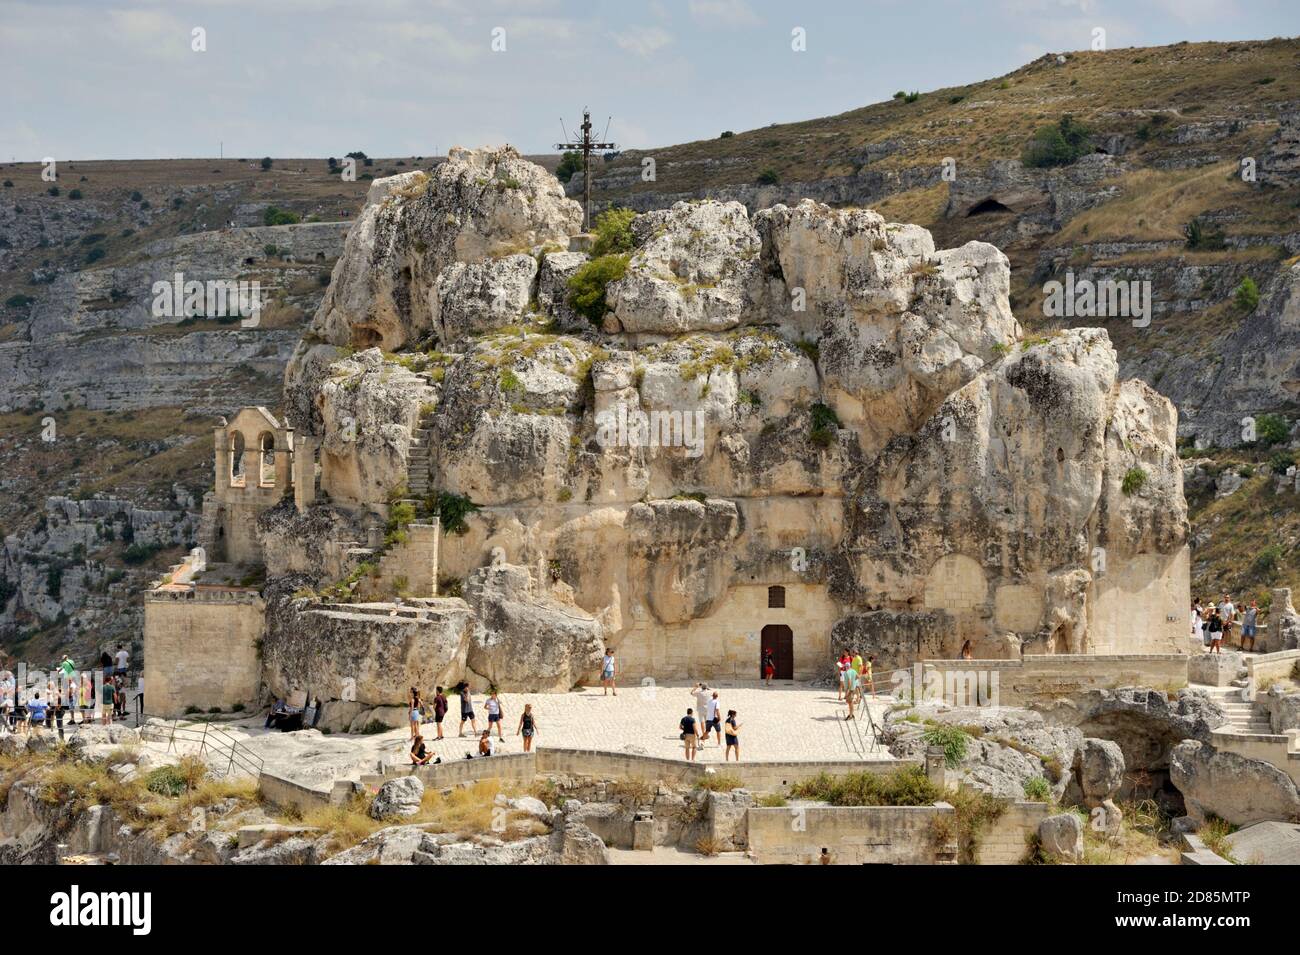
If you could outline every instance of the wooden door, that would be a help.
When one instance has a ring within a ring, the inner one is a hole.
[[[775,668],[774,678],[792,681],[794,672],[793,647],[793,634],[791,628],[786,625],[773,624],[765,626],[761,633],[760,660],[760,676],[765,676],[762,671],[762,660],[768,649],[772,652]]]

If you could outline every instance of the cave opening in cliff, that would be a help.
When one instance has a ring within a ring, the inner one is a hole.
[[[967,213],[967,217],[990,214],[1012,212],[1010,208],[1005,205],[994,198],[990,196],[975,204]]]

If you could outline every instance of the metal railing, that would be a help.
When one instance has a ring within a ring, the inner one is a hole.
[[[247,749],[232,735],[209,722],[187,724],[178,719],[169,721],[146,714],[139,730],[142,741],[149,741],[167,744],[167,752],[181,752],[177,744],[197,744],[197,754],[183,754],[204,756],[215,775],[230,776],[238,770],[256,779],[260,777],[265,761]]]
[[[847,720],[847,707],[841,708],[837,707],[836,714],[841,736],[847,750],[860,759],[867,759],[871,753],[880,751],[882,747],[880,741],[880,729],[874,718],[865,698],[855,706],[854,720]]]

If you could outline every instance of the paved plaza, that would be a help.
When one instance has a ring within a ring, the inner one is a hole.
[[[522,753],[522,738],[514,734],[524,705],[531,702],[539,729],[533,747],[582,748],[677,759],[684,758],[678,725],[687,707],[698,708],[690,684],[621,687],[617,696],[605,696],[599,687],[562,694],[502,694],[505,740],[497,743],[499,754]],[[869,724],[860,716],[856,723],[844,721],[845,707],[832,688],[776,682],[769,688],[756,683],[724,683],[716,686],[723,711],[736,709],[741,727],[743,761],[806,761],[892,758],[882,746],[869,749]],[[265,770],[313,786],[327,786],[334,780],[374,771],[381,763],[406,765],[410,731],[404,728],[373,735],[326,735],[314,730],[286,733],[262,729],[263,716],[219,725],[265,762]],[[457,737],[459,700],[452,696],[442,741],[435,741],[436,728],[431,722],[424,726],[426,741],[444,762],[463,759],[466,753],[477,752],[477,739],[466,724],[464,739]],[[712,737],[699,751],[698,763],[722,765],[725,748]],[[883,696],[867,702],[877,724],[893,699]],[[485,696],[475,694],[474,703],[480,731],[486,727]]]

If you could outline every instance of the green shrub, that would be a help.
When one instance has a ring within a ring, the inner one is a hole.
[[[1043,776],[1035,776],[1024,781],[1023,786],[1024,793],[1027,799],[1037,802],[1049,802],[1051,798],[1051,790],[1049,782]]]
[[[1021,160],[1025,166],[1039,168],[1053,167],[1070,165],[1093,148],[1091,131],[1068,114],[1063,116],[1056,124],[1040,127],[1022,152]]]
[[[79,200],[83,198],[83,194],[79,188],[75,188],[69,191],[68,198],[71,200]]]
[[[1273,472],[1277,474],[1284,475],[1287,471],[1295,462],[1293,453],[1288,451],[1284,451],[1273,454],[1270,458],[1269,465]]]
[[[1290,432],[1290,428],[1285,418],[1280,415],[1271,413],[1265,413],[1258,416],[1256,420],[1256,438],[1259,444],[1266,448],[1282,443],[1288,439]]]
[[[151,559],[161,548],[156,544],[147,544],[133,543],[123,551],[122,559],[126,563],[132,565],[139,565]]]
[[[1132,467],[1126,472],[1123,478],[1121,487],[1122,493],[1128,496],[1138,492],[1145,484],[1147,479],[1147,474],[1144,469],[1137,467]]]
[[[839,420],[833,409],[823,403],[815,403],[810,407],[812,426],[810,436],[811,442],[820,447],[828,447],[836,441],[837,431],[840,426]]]
[[[780,183],[780,175],[773,167],[767,167],[759,173],[756,180],[759,184],[766,185],[774,185]]]
[[[1259,290],[1253,279],[1248,276],[1243,278],[1241,282],[1237,287],[1234,294],[1234,303],[1239,310],[1246,313],[1253,312],[1259,303]]]
[[[810,780],[795,784],[791,789],[791,795],[797,798],[814,799],[838,806],[929,806],[943,797],[943,791],[930,780],[919,766],[909,766],[886,774],[863,772],[834,777],[824,773]]]
[[[263,157],[260,162],[261,169],[264,171],[271,169],[273,163],[271,157]]]
[[[281,209],[275,206],[268,206],[264,211],[263,217],[264,225],[271,226],[291,224],[295,224],[301,221],[300,216],[290,210]]]
[[[722,139],[731,138],[735,135],[733,131],[728,130],[722,132],[719,138]]]
[[[564,153],[556,170],[556,176],[561,182],[568,183],[576,172],[583,168],[581,153],[570,151]]]
[[[1210,251],[1223,250],[1226,246],[1226,241],[1223,233],[1209,228],[1199,217],[1193,219],[1184,227],[1185,247],[1191,250]]]
[[[583,265],[567,282],[570,305],[595,325],[600,325],[607,310],[606,289],[609,284],[623,278],[629,263],[629,256],[625,254],[611,254],[595,258]]]
[[[633,245],[631,224],[637,215],[633,210],[619,207],[606,210],[597,216],[594,228],[595,239],[592,244],[591,255],[594,258],[606,255],[631,252]]]
[[[1258,577],[1270,579],[1275,575],[1283,556],[1283,549],[1278,544],[1271,544],[1264,547],[1257,555],[1251,565],[1251,573]]]
[[[923,738],[927,746],[937,747],[943,750],[946,765],[951,768],[959,765],[966,755],[971,736],[959,727],[947,724],[932,724],[923,731]]]
[[[430,513],[439,516],[442,532],[461,535],[467,532],[469,528],[465,520],[466,516],[481,509],[470,498],[444,491],[433,491],[425,501],[425,506]]]
[[[6,306],[14,308],[21,308],[26,307],[35,302],[35,298],[22,294],[16,294],[9,297],[5,302]]]

